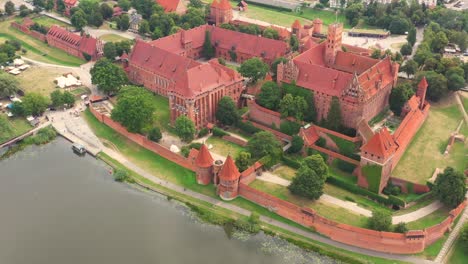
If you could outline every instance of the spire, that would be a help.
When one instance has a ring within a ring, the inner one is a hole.
[[[292,29],[300,29],[301,27],[301,26],[300,22],[297,18],[292,25]]]
[[[208,149],[205,144],[202,144],[202,145],[195,160],[195,164],[199,167],[204,168],[210,167],[213,165],[213,161],[214,161]]]
[[[227,180],[237,180],[240,176],[240,174],[236,165],[235,164],[234,160],[232,159],[230,155],[229,154],[221,170],[218,175],[220,179]]]
[[[418,89],[426,89],[428,86],[427,80],[425,76],[423,76],[423,77],[419,83],[418,85]]]
[[[420,102],[419,108],[422,109],[424,106],[426,94],[428,86],[428,84],[425,76],[423,76],[423,77],[420,82],[419,82],[417,91],[416,92],[416,96],[419,98]]]

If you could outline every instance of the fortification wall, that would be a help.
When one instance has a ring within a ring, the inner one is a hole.
[[[280,127],[281,121],[281,117],[280,113],[271,110],[263,107],[259,105],[254,101],[253,100],[249,100],[247,101],[247,105],[249,108],[249,116],[250,120],[254,121],[261,124],[268,126],[272,126],[273,124],[278,128]]]
[[[36,31],[31,30],[27,27],[16,22],[11,22],[11,25],[12,27],[17,29],[26,34],[39,40],[45,42],[46,40],[46,35]]]
[[[222,139],[227,141],[238,145],[244,147],[246,146],[248,142],[245,140],[243,140],[237,137],[229,136],[231,135],[225,135],[227,136],[223,136]]]
[[[408,181],[403,179],[395,178],[390,178],[391,183],[400,187],[402,192],[404,193],[408,193],[410,191],[409,188],[412,188],[413,192],[417,194],[419,194],[426,193],[430,191],[430,188],[426,185],[419,184]]]
[[[139,134],[133,133],[128,132],[123,126],[118,123],[114,121],[109,117],[96,111],[93,107],[90,107],[91,113],[101,122],[107,125],[123,136],[126,137],[135,143],[179,165],[190,170],[194,171],[195,169],[190,161],[182,156],[178,154],[172,152],[168,149],[161,145],[148,139],[144,136]]]

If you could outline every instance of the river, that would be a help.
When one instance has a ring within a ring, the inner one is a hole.
[[[89,263],[109,264],[132,263],[144,264],[148,263],[180,264],[185,263],[222,264],[246,263],[250,264],[263,263],[275,264],[286,263],[334,263],[333,260],[300,249],[280,239],[260,234],[254,236],[235,233],[231,239],[227,237],[222,227],[200,223],[187,208],[174,201],[169,201],[163,196],[125,184],[115,182],[109,172],[106,164],[89,156],[79,157],[71,152],[71,144],[60,138],[44,146],[31,146],[0,162],[0,264],[78,264]]]

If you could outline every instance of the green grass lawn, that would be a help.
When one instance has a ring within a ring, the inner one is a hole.
[[[407,223],[407,226],[409,230],[422,230],[422,229],[430,227],[440,223],[446,219],[449,215],[449,210],[444,207],[426,216],[415,221],[414,221]]]
[[[0,40],[17,40],[22,43],[22,47],[28,51],[24,56],[28,58],[42,62],[54,64],[58,64],[68,66],[78,66],[86,62],[79,58],[72,56],[61,50],[53,47],[48,46],[47,44],[39,40],[25,34],[20,31],[10,27],[11,20],[7,20],[0,23]]]
[[[8,122],[11,129],[10,131],[3,131],[3,129],[1,134],[0,132],[0,143],[2,143],[21,135],[32,129],[31,125],[24,119],[22,118],[8,118],[7,116],[7,122]]]
[[[463,171],[468,164],[467,158],[468,152],[468,147],[460,142],[455,143],[449,155],[443,155],[446,146],[451,133],[456,129],[460,121],[463,117],[457,105],[453,104],[452,105],[443,107],[439,106],[432,106],[428,118],[421,128],[415,136],[392,174],[395,177],[405,179],[414,182],[424,184],[430,178],[437,167],[443,169],[448,166],[452,166],[458,170]],[[462,133],[468,136],[466,123],[463,126]]]
[[[32,19],[33,21],[43,26],[50,27],[54,25],[57,25],[62,27],[66,27],[70,28],[72,26],[63,22],[47,16],[39,16]]]
[[[422,256],[427,259],[432,260],[434,260],[437,256],[442,248],[444,244],[448,238],[449,234],[446,233],[446,234],[432,244],[426,247],[424,251],[418,255]],[[451,262],[446,262],[451,264],[453,263]]]
[[[129,40],[128,38],[115,34],[106,34],[99,37],[99,38],[104,41],[109,42],[117,42]]]
[[[468,113],[468,97],[465,97],[463,96],[461,97],[462,101],[465,111],[466,112]]]
[[[296,170],[290,167],[283,165],[281,165],[273,170],[272,173],[280,177],[290,181],[295,177],[296,171]]]
[[[164,97],[160,95],[154,95],[152,98],[152,102],[153,102],[156,109],[155,113],[154,114],[154,125],[158,127],[162,130],[164,131],[173,133],[175,129],[171,126],[170,122],[170,118],[169,103],[168,98]]]
[[[263,191],[281,199],[290,202],[299,206],[303,206],[308,207],[313,209],[320,215],[327,218],[338,222],[360,227],[366,227],[367,223],[367,217],[362,216],[351,212],[347,210],[337,206],[330,204],[324,203],[317,201],[313,201],[309,199],[301,197],[291,194],[289,190],[285,187],[277,184],[267,182],[256,180],[249,185],[256,189]]]
[[[85,110],[84,116],[94,133],[108,145],[108,147],[115,149],[138,166],[145,170],[150,171],[162,179],[204,194],[215,197],[215,187],[212,185],[206,186],[200,185],[196,183],[195,173],[156,154],[136,144],[122,136],[106,125],[102,124],[93,116],[89,110]]]
[[[78,96],[85,94],[90,93],[90,92],[89,88],[82,86],[84,87],[79,87],[70,91],[73,95]]]
[[[468,252],[467,248],[463,246],[459,238],[457,240],[452,249],[449,257],[449,261],[446,263],[455,264],[464,264],[468,263]]]
[[[324,189],[324,193],[345,201],[349,201],[357,203],[360,207],[370,210],[378,209],[386,211],[393,213],[395,211],[385,206],[368,199],[362,196],[348,191],[339,187],[326,183]]]
[[[220,155],[225,156],[232,155],[230,156],[235,157],[237,156],[239,152],[245,151],[247,150],[243,147],[238,145],[224,140],[218,137],[212,136],[206,141],[206,144],[210,144],[214,147],[210,150]]]

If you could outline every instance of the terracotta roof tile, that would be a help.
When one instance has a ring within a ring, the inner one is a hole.
[[[235,180],[239,179],[240,175],[240,174],[237,167],[236,166],[234,161],[231,157],[230,154],[226,159],[226,160],[221,170],[218,175],[221,180]]]
[[[73,33],[65,29],[55,25],[53,25],[49,30],[47,34],[50,37],[56,38],[61,40],[76,48],[80,51],[88,54],[89,55],[93,55],[98,52],[102,45],[102,43],[96,39],[92,37],[85,36],[81,36]]]
[[[305,128],[303,127],[301,128],[299,133],[302,137],[306,146],[309,146],[315,143],[319,138],[319,137],[315,128],[313,125],[308,126],[310,127]]]
[[[220,0],[218,7],[219,8],[223,10],[227,10],[232,9],[232,7],[229,2],[228,0]]]
[[[385,126],[380,131],[375,134],[365,145],[361,147],[361,151],[367,152],[368,154],[372,154],[381,158],[384,160],[394,154],[398,146],[392,136],[389,132]]]
[[[428,86],[427,80],[425,76],[423,76],[423,77],[419,83],[418,86],[418,88],[423,89],[427,88]]]
[[[296,19],[292,25],[292,28],[295,29],[300,29],[301,28],[301,24],[300,24],[299,20]]]
[[[208,149],[205,144],[202,144],[202,145],[195,160],[195,164],[199,167],[204,168],[210,167],[213,165],[213,161],[214,161]]]
[[[180,1],[182,0],[156,0],[157,3],[164,8],[164,11],[168,13],[170,12],[174,12],[176,11]]]

